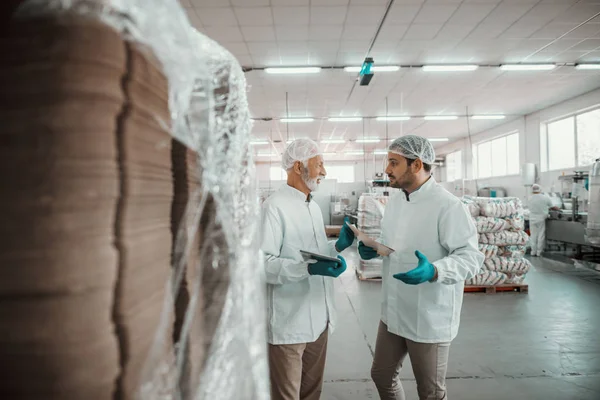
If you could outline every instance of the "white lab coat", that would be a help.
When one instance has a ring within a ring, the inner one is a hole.
[[[268,320],[268,343],[273,344],[294,344],[315,342],[328,326],[331,333],[335,325],[335,312],[333,290],[333,278],[308,274],[308,265],[302,258],[299,251],[304,250],[337,257],[334,241],[328,242],[320,207],[313,201],[307,202],[307,195],[286,184],[263,203],[262,218],[262,243],[261,248],[265,255],[265,263],[267,286]]]
[[[528,203],[530,214],[529,213],[530,229],[530,238],[531,254],[540,256],[545,247],[546,225],[545,221],[547,218],[549,211],[553,204],[549,196],[541,193],[538,193],[531,196]]]
[[[456,337],[459,326],[465,280],[476,275],[483,264],[484,256],[478,249],[478,238],[474,222],[466,208],[459,199],[445,190],[431,177],[421,188],[409,195],[409,201],[404,191],[393,195],[387,204],[383,218],[381,239],[384,244],[397,250],[383,260],[382,320],[387,326],[389,332],[419,343],[439,343],[450,342]],[[420,250],[438,270],[438,279],[434,282],[429,282],[418,285],[408,285],[392,276],[397,273],[409,271],[417,266],[418,260],[415,255],[415,250]]]

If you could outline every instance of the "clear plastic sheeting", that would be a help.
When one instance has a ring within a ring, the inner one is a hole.
[[[251,124],[246,95],[246,81],[240,65],[229,52],[191,27],[184,9],[174,0],[26,0],[17,11],[14,18],[28,19],[68,14],[99,20],[121,33],[123,38],[147,51],[149,57],[158,61],[168,80],[170,121],[158,121],[169,134],[197,154],[197,173],[201,184],[190,195],[174,246],[174,267],[169,281],[165,283],[172,295],[167,297],[162,309],[161,326],[155,334],[154,344],[145,364],[138,397],[142,399],[269,399],[269,391],[265,325],[264,282],[258,245],[258,202],[256,198],[254,165],[249,146]],[[190,377],[191,389],[185,392],[180,385],[188,367],[187,348],[196,338],[192,337],[194,321],[207,307],[205,295],[212,289],[206,282],[224,282],[214,296],[222,297],[214,313],[214,330],[210,332],[199,375]],[[174,315],[174,302],[187,275],[190,297],[179,338],[175,338],[175,351],[164,343],[173,341],[171,334]],[[207,276],[214,277],[214,281],[207,281]],[[199,250],[193,247],[199,242]]]

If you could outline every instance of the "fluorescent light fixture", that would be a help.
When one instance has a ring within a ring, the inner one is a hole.
[[[346,140],[342,139],[325,139],[321,140],[321,143],[326,144],[341,144],[346,142]]]
[[[335,156],[339,154],[335,152],[334,152],[325,152],[321,154],[324,156]]]
[[[327,121],[334,122],[357,122],[362,121],[362,117],[331,117],[327,119],[329,120]]]
[[[350,155],[364,155],[364,152],[362,151],[348,151],[343,154]]]
[[[430,121],[439,121],[450,120],[454,120],[458,119],[458,116],[425,116],[424,119]]]
[[[429,138],[431,139],[427,139],[431,142],[446,142],[450,140],[447,138]]]
[[[372,72],[394,72],[400,70],[400,66],[372,66],[371,69]],[[343,69],[347,72],[360,72],[362,67],[358,66],[348,66]]]
[[[473,115],[471,118],[475,120],[498,120],[505,119],[505,116],[503,115]]]
[[[501,70],[508,71],[536,71],[551,70],[557,67],[555,64],[504,64],[500,66]]]
[[[381,117],[376,117],[376,120],[379,121],[407,121],[411,119],[411,117],[407,116],[385,116]]]
[[[379,143],[381,140],[378,138],[359,138],[354,141],[357,143]]]
[[[376,152],[375,150],[373,154],[378,155],[387,155],[388,153],[388,151],[386,150],[377,150]]]
[[[258,140],[252,140],[250,141],[250,145],[265,145],[269,144],[269,141],[267,140],[260,140],[256,139]]]
[[[302,117],[304,118],[281,118],[280,121],[284,123],[292,123],[299,122],[297,123],[304,122],[310,122],[314,121],[314,118]]]
[[[478,69],[478,65],[426,65],[422,67],[423,71],[432,72],[454,72],[473,71]]]
[[[278,155],[275,153],[258,153],[257,156],[262,157],[273,157]]]
[[[600,70],[600,64],[596,63],[596,64],[589,63],[591,64],[577,64],[575,67],[576,69],[581,70]]]
[[[319,73],[322,69],[319,67],[271,67],[269,68],[265,68],[265,72],[271,74],[302,74]]]

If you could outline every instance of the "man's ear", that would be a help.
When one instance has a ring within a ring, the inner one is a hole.
[[[422,170],[424,167],[423,163],[421,159],[417,158],[412,164],[411,166],[413,169],[412,173],[416,173]]]
[[[303,166],[302,162],[298,161],[296,161],[293,168],[294,172],[298,174],[298,175],[302,175],[303,170]]]

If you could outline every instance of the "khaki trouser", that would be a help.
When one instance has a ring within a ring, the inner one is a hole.
[[[298,344],[282,345],[269,345],[269,357],[272,400],[319,400],[322,390],[328,335],[327,328],[315,342]]]
[[[417,389],[420,400],[447,400],[445,381],[446,377],[450,343],[439,343],[435,344],[423,343],[418,343],[390,333],[384,323],[380,322],[377,338],[374,358],[371,373],[372,378],[382,400],[405,400],[405,395],[399,377],[399,373],[407,354],[410,358],[417,385]]]

